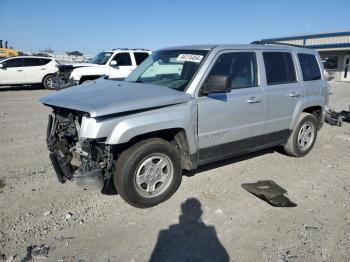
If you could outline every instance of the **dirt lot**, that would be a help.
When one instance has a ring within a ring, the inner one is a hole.
[[[17,90],[0,92],[0,261],[16,256],[14,261],[21,261],[27,254],[27,246],[44,245],[50,249],[41,248],[41,255],[33,257],[38,261],[149,261],[180,261],[186,258],[190,261],[230,261],[350,261],[350,123],[344,123],[343,127],[336,127],[325,124],[319,135],[313,151],[304,158],[290,158],[273,149],[218,163],[184,175],[183,182],[176,194],[166,202],[154,208],[142,210],[130,207],[117,195],[103,195],[96,191],[83,190],[73,182],[62,185],[57,182],[48,157],[44,136],[49,109],[39,104],[36,99],[50,92],[43,90]],[[258,183],[270,187],[274,194],[286,189],[289,200],[281,203],[290,207],[275,207],[247,192],[241,184]],[[331,106],[337,110],[347,110],[350,103],[350,84],[332,83]]]

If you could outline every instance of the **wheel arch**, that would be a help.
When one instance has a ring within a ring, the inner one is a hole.
[[[167,141],[175,146],[178,152],[181,159],[181,165],[182,169],[192,170],[197,163],[191,158],[190,151],[190,146],[189,141],[184,128],[178,127],[174,128],[162,129],[140,134],[133,137],[127,142],[120,144],[114,146],[114,150],[117,155],[139,142],[147,139],[154,138],[159,138],[163,139]]]
[[[293,130],[298,120],[300,114],[303,112],[312,114],[317,118],[318,122],[318,126],[319,130],[322,127],[324,114],[323,113],[325,109],[325,102],[324,98],[318,97],[314,97],[312,98],[308,98],[300,100],[300,101],[295,108],[293,116],[290,127],[291,130]]]
[[[41,82],[42,82],[43,85],[44,83],[44,81],[47,76],[52,76],[55,74],[53,73],[49,73],[45,75],[44,75]]]
[[[49,76],[54,76],[55,73],[49,73],[45,75],[44,75],[41,82],[42,86],[47,89],[54,89],[53,87],[49,88],[46,87],[45,84],[45,79]]]

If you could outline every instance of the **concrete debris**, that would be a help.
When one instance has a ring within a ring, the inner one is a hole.
[[[70,240],[74,238],[75,237],[65,237],[61,235],[57,236],[55,236],[54,239],[61,242],[65,240]]]
[[[223,211],[221,209],[217,209],[215,212],[215,214],[219,214],[219,215],[223,214]]]
[[[52,211],[45,211],[44,214],[44,216],[48,216],[52,214]]]
[[[72,212],[71,214],[70,212],[66,214],[65,217],[65,221],[67,221],[71,219],[73,215],[72,216]]]
[[[35,245],[33,246],[28,246],[27,249],[27,256],[20,261],[25,262],[32,262],[34,258],[34,257],[47,258],[49,254],[50,247],[45,245],[41,245],[39,246]]]
[[[11,262],[15,261],[16,255],[12,255],[14,256],[9,256],[6,260],[6,262]]]

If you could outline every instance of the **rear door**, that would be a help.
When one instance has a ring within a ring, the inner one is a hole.
[[[198,126],[199,156],[200,164],[224,158],[228,156],[248,151],[252,148],[259,146],[262,141],[260,140],[263,130],[265,103],[265,97],[263,88],[259,82],[257,60],[256,52],[250,51],[226,51],[218,54],[213,65],[210,70],[209,74],[205,76],[206,80],[210,75],[226,75],[231,77],[231,85],[232,91],[228,93],[201,95],[197,98],[198,108]]]
[[[24,65],[23,70],[24,70],[27,77],[27,83],[32,83],[30,84],[37,83],[41,83],[45,75],[49,73],[47,66],[47,64],[51,61],[50,59],[40,58],[24,58]]]
[[[263,51],[262,54],[264,62],[265,76],[266,108],[264,131],[265,134],[270,134],[270,136],[266,136],[267,142],[274,142],[286,139],[290,133],[290,127],[293,117],[294,110],[299,100],[303,95],[303,89],[301,85],[297,80],[297,77],[295,65],[295,57],[291,52],[285,51]]]
[[[134,55],[135,65],[134,63],[135,67],[135,68],[143,62],[149,55],[149,53],[145,52],[134,52],[133,55]]]
[[[109,63],[114,60],[118,63],[115,66],[109,65],[109,78],[112,79],[122,80],[128,76],[132,71],[135,66],[133,66],[132,60],[130,54],[130,52],[121,52],[114,55],[114,56]]]
[[[25,84],[26,82],[26,77],[25,73],[23,69],[23,58],[11,58],[13,59],[9,59],[2,62],[3,66],[4,67],[0,69],[0,84]]]

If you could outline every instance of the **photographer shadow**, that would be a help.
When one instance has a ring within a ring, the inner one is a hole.
[[[206,225],[201,219],[203,213],[200,201],[195,198],[189,198],[181,206],[182,213],[179,218],[179,223],[170,226],[169,229],[159,231],[158,239],[149,261],[154,262],[160,261],[164,262],[173,261],[199,261],[203,262],[208,261],[229,261],[229,255],[218,239],[216,232],[215,227]]]

